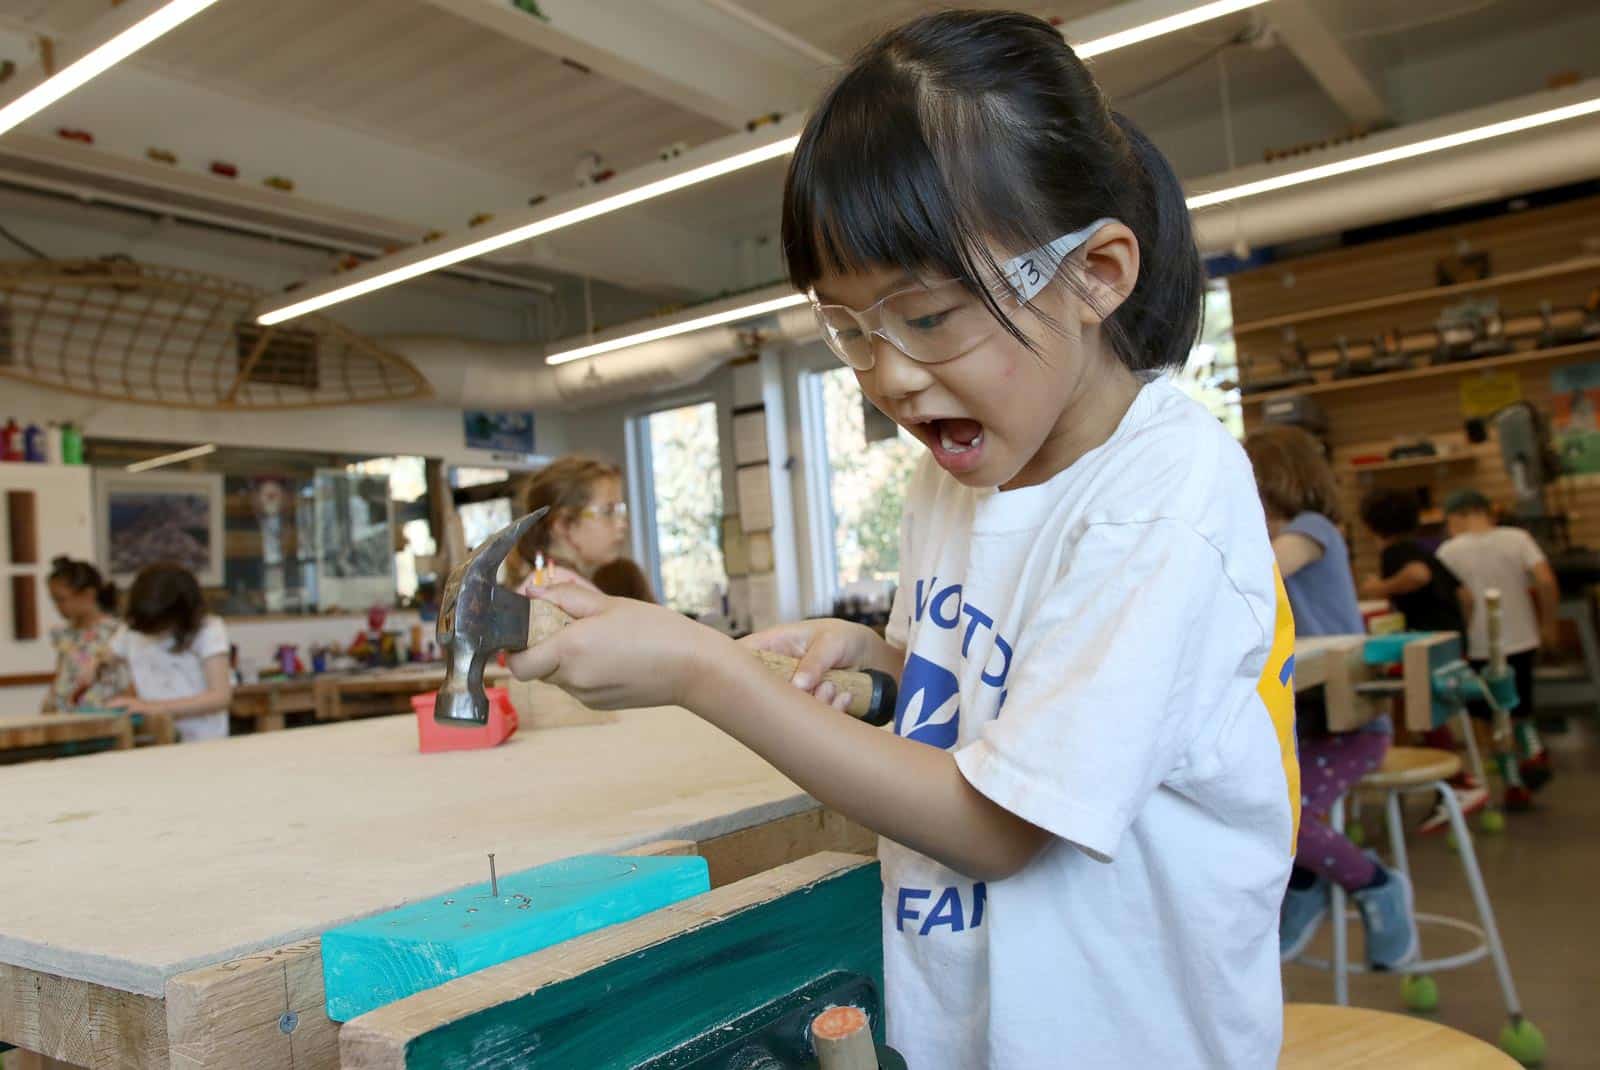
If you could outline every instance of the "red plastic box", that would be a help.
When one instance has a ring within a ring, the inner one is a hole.
[[[461,726],[437,722],[433,715],[437,692],[413,696],[411,701],[417,720],[420,752],[425,753],[489,748],[500,745],[515,732],[518,726],[518,718],[506,688],[490,687],[485,689],[489,704],[489,719],[486,724]]]

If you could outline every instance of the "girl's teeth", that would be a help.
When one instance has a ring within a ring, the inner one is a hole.
[[[970,443],[964,444],[956,442],[947,432],[941,429],[940,438],[942,448],[948,452],[957,454],[966,452],[977,447],[982,443],[983,437],[981,431]]]

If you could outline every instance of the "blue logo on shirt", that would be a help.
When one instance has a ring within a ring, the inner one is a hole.
[[[980,927],[983,921],[987,897],[986,882],[976,882],[968,887],[969,897],[963,897],[961,887],[929,888],[902,887],[897,890],[896,931],[909,932],[925,937],[938,928],[944,927],[955,933]],[[929,902],[932,909],[924,909]]]
[[[954,673],[916,654],[911,654],[904,667],[895,719],[895,730],[898,735],[942,749],[949,749],[957,740],[959,733],[959,681]]]

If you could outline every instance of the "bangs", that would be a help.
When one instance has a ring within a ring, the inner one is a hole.
[[[813,118],[792,159],[784,193],[782,233],[789,276],[796,289],[808,290],[822,275],[891,267],[913,274],[938,273],[959,279],[968,273],[955,235],[965,232],[933,152],[923,134],[913,86],[894,86],[886,73],[863,70],[839,85]]]

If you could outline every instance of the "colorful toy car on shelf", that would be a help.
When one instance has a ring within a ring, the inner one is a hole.
[[[212,174],[232,179],[238,177],[238,169],[236,165],[225,161],[215,160],[210,163],[209,169]]]
[[[295,181],[286,177],[277,175],[273,175],[263,179],[263,184],[267,187],[285,192],[292,192],[295,188]]]
[[[471,217],[468,224],[469,227],[475,227],[488,222],[493,219],[493,213],[485,212],[480,212]]]
[[[170,165],[175,165],[179,162],[176,154],[169,150],[156,147],[149,147],[146,151],[146,156],[149,160]]]
[[[85,129],[61,127],[57,129],[57,136],[63,139],[80,142],[84,144],[94,144],[94,136]]]

